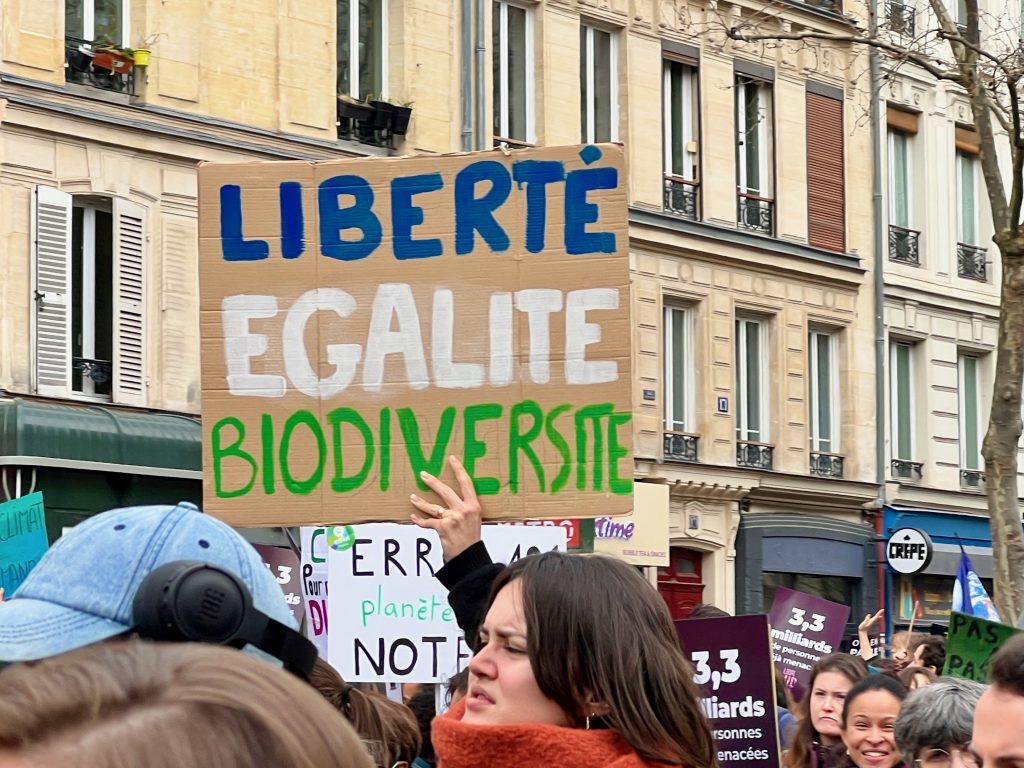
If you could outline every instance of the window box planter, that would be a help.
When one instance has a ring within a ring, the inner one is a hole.
[[[406,135],[411,118],[412,108],[409,106],[402,106],[392,105],[392,111],[391,132],[397,135]]]
[[[373,127],[377,130],[385,130],[390,128],[393,112],[393,105],[386,102],[373,100],[368,103],[373,109]]]

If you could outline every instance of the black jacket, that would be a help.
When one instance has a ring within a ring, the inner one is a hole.
[[[485,616],[492,584],[506,566],[492,561],[484,543],[480,540],[448,562],[437,572],[436,577],[448,590],[448,600],[459,626],[463,630],[468,646],[476,653],[479,643],[479,630]]]

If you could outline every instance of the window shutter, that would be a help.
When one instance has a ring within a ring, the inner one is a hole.
[[[845,250],[845,214],[843,102],[807,91],[807,176],[808,212],[808,241],[813,246],[841,252]]]
[[[115,402],[134,405],[146,405],[146,370],[145,283],[144,256],[146,249],[146,211],[142,206],[116,198],[113,203],[114,253],[114,385],[113,398]]]
[[[968,128],[957,125],[955,129],[955,144],[956,150],[965,153],[975,155],[979,154],[980,150],[980,140],[979,135],[973,127]]]
[[[72,196],[48,186],[36,186],[32,216],[33,246],[34,250],[33,281],[35,311],[34,324],[34,367],[36,392],[41,395],[57,397],[68,397],[71,385],[71,286]]]

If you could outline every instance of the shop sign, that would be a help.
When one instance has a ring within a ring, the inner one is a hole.
[[[664,567],[670,565],[669,544],[669,489],[667,485],[639,482],[634,482],[634,508],[628,515],[613,517],[599,517],[594,522],[594,552],[612,555],[636,566]]]
[[[886,559],[890,567],[899,574],[910,575],[922,571],[929,565],[934,551],[934,547],[929,536],[921,530],[914,528],[903,528],[895,531],[890,537],[886,545]]]
[[[681,646],[694,671],[694,681],[702,691],[701,708],[711,725],[719,764],[724,768],[778,768],[780,755],[771,649],[766,618],[763,614],[725,618],[680,620],[675,623]]]

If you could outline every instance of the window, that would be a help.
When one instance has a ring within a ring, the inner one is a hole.
[[[694,356],[692,333],[692,310],[686,307],[668,305],[664,310],[665,415],[664,420],[666,430],[682,432],[691,431],[693,422],[692,410],[694,401],[693,384]]]
[[[892,432],[891,458],[902,461],[912,461],[914,449],[914,433],[913,396],[914,385],[913,376],[913,348],[911,344],[903,343],[892,343],[891,348],[890,372]]]
[[[692,219],[699,218],[697,198],[700,180],[698,129],[698,69],[690,64],[666,58],[663,64],[663,103],[664,141],[665,209]]]
[[[34,370],[36,391],[43,396],[100,398],[128,404],[145,405],[145,301],[144,254],[146,246],[145,210],[129,201],[94,197],[74,197],[53,188],[37,186],[33,225],[35,243],[34,264]]]
[[[980,470],[982,466],[981,452],[981,407],[979,377],[980,360],[976,356],[961,354],[958,358],[958,398],[959,412],[961,469]]]
[[[735,350],[736,376],[736,417],[737,439],[741,441],[758,442],[768,442],[766,397],[767,383],[766,370],[767,366],[766,325],[761,319],[737,318],[735,326],[736,337]]]
[[[492,18],[492,37],[493,131],[496,143],[528,144],[534,140],[534,104],[533,86],[534,80],[532,10],[499,0],[493,3]]]
[[[977,160],[974,155],[959,151],[956,154],[957,176],[958,219],[958,242],[968,245],[975,245],[979,244],[977,197],[978,188],[977,181]]]
[[[111,43],[121,46],[130,46],[129,0],[65,0],[65,36],[73,38],[79,38],[86,41],[104,43]]]
[[[585,24],[580,25],[580,39],[581,127],[581,140],[586,143],[618,141],[618,77],[616,39],[614,33]]]
[[[738,170],[737,183],[739,195],[738,210],[738,221],[740,226],[761,231],[769,234],[773,231],[772,212],[773,205],[772,190],[773,161],[772,154],[772,84],[743,75],[739,75],[736,80],[736,110]]]
[[[351,95],[357,99],[380,98],[387,90],[386,63],[386,36],[387,0],[337,0],[337,93]]]
[[[903,131],[890,130],[888,136],[889,146],[889,223],[907,230],[911,228],[911,136]]]
[[[824,331],[811,331],[809,335],[809,366],[810,370],[809,391],[810,431],[810,451],[834,453],[839,452],[839,407],[837,334]]]
[[[845,210],[843,100],[842,91],[818,84],[809,84],[806,94],[808,241],[810,245],[840,252],[845,251]]]

